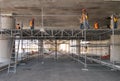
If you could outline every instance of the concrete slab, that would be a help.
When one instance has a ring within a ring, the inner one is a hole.
[[[9,64],[8,62],[3,62],[5,63],[1,62],[0,63],[0,67],[1,67],[5,66]]]
[[[56,62],[54,59],[50,58],[47,58],[41,61],[41,60],[34,59],[27,64],[28,65],[23,66],[19,66],[17,70],[17,73],[15,74],[7,74],[7,72],[5,71],[1,72],[0,75],[0,81],[119,81],[120,79],[119,74],[120,76],[120,71],[112,71],[110,70],[106,67],[100,66],[88,67],[89,70],[87,71],[83,71],[81,70],[84,66],[81,64],[72,60],[69,58],[59,58]],[[44,61],[44,64],[40,63],[43,61]]]

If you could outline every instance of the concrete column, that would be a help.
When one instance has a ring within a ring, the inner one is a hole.
[[[43,42],[45,41],[41,40],[38,40],[38,53],[39,51],[38,57],[38,61],[41,61],[42,64],[44,64],[44,43]]]
[[[5,14],[2,14],[1,18],[1,22],[0,25],[1,29],[11,29],[15,28],[15,20],[13,16],[11,15],[13,14],[7,14],[9,15]]]
[[[69,55],[71,53],[70,50],[71,46],[70,48],[71,44],[70,46],[70,41],[69,39],[68,51]]]
[[[73,53],[73,46],[72,48],[73,44],[73,40],[70,40],[70,46],[69,44],[70,48],[70,53]]]
[[[110,57],[110,61],[120,61],[120,35],[112,35],[111,38],[111,44],[110,49],[111,47]]]
[[[4,34],[0,34],[0,51],[1,49],[0,54],[0,62],[9,62],[10,58],[10,48],[12,48],[12,44],[10,43],[12,43],[12,39],[10,39],[4,38],[7,36]],[[1,17],[0,29],[11,29],[15,28],[15,19],[11,16],[13,15],[4,15],[4,13]]]
[[[58,48],[57,44],[57,40],[55,40],[55,57],[56,61],[58,59],[57,50],[57,46]]]
[[[39,55],[43,56],[44,50],[43,51],[44,47],[43,44],[43,40],[38,40],[38,45]]]
[[[76,40],[73,40],[73,53],[77,54],[76,53]]]
[[[76,40],[76,54],[78,54],[79,56],[80,52],[80,40]]]

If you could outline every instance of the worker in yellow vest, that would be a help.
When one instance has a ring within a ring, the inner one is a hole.
[[[117,27],[118,18],[115,16],[113,17],[114,25],[114,29],[118,28]]]
[[[82,14],[81,15],[80,22],[81,26],[80,24],[81,27],[80,28],[84,29],[82,28],[86,29],[89,29],[88,17],[88,13],[87,13],[86,9],[82,9]]]

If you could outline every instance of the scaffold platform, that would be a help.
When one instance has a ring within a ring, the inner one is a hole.
[[[20,38],[25,39],[57,39],[61,40],[64,39],[62,40],[66,39],[64,40],[76,39],[74,40],[79,39],[84,39],[86,36],[86,40],[99,40],[101,37],[101,40],[109,39],[110,37],[113,33],[113,31],[115,36],[116,34],[119,35],[120,33],[120,29],[114,29],[116,30],[110,29],[96,29],[98,30],[92,29],[82,29],[84,30],[78,29],[45,29],[41,31],[40,29],[30,30],[32,29],[18,29],[20,30],[16,29],[0,29],[0,32],[1,36],[5,37],[6,38],[15,38],[20,39],[18,38],[22,39]]]

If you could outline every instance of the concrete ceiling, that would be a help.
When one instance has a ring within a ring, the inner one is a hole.
[[[113,1],[95,0],[0,0],[1,8],[1,13],[14,13],[18,15],[15,17],[17,22],[23,22],[24,26],[29,26],[29,20],[33,17],[35,17],[35,23],[36,27],[40,27],[42,24],[42,15],[41,17],[42,12],[41,12],[43,8],[43,25],[49,27],[65,27],[69,28],[70,27],[74,27],[79,28],[79,18],[81,13],[81,9],[85,7],[89,15],[89,22],[92,28],[93,23],[96,21],[98,21],[101,27],[104,27],[106,25],[105,18],[109,16],[114,13],[120,13],[120,1]]]

